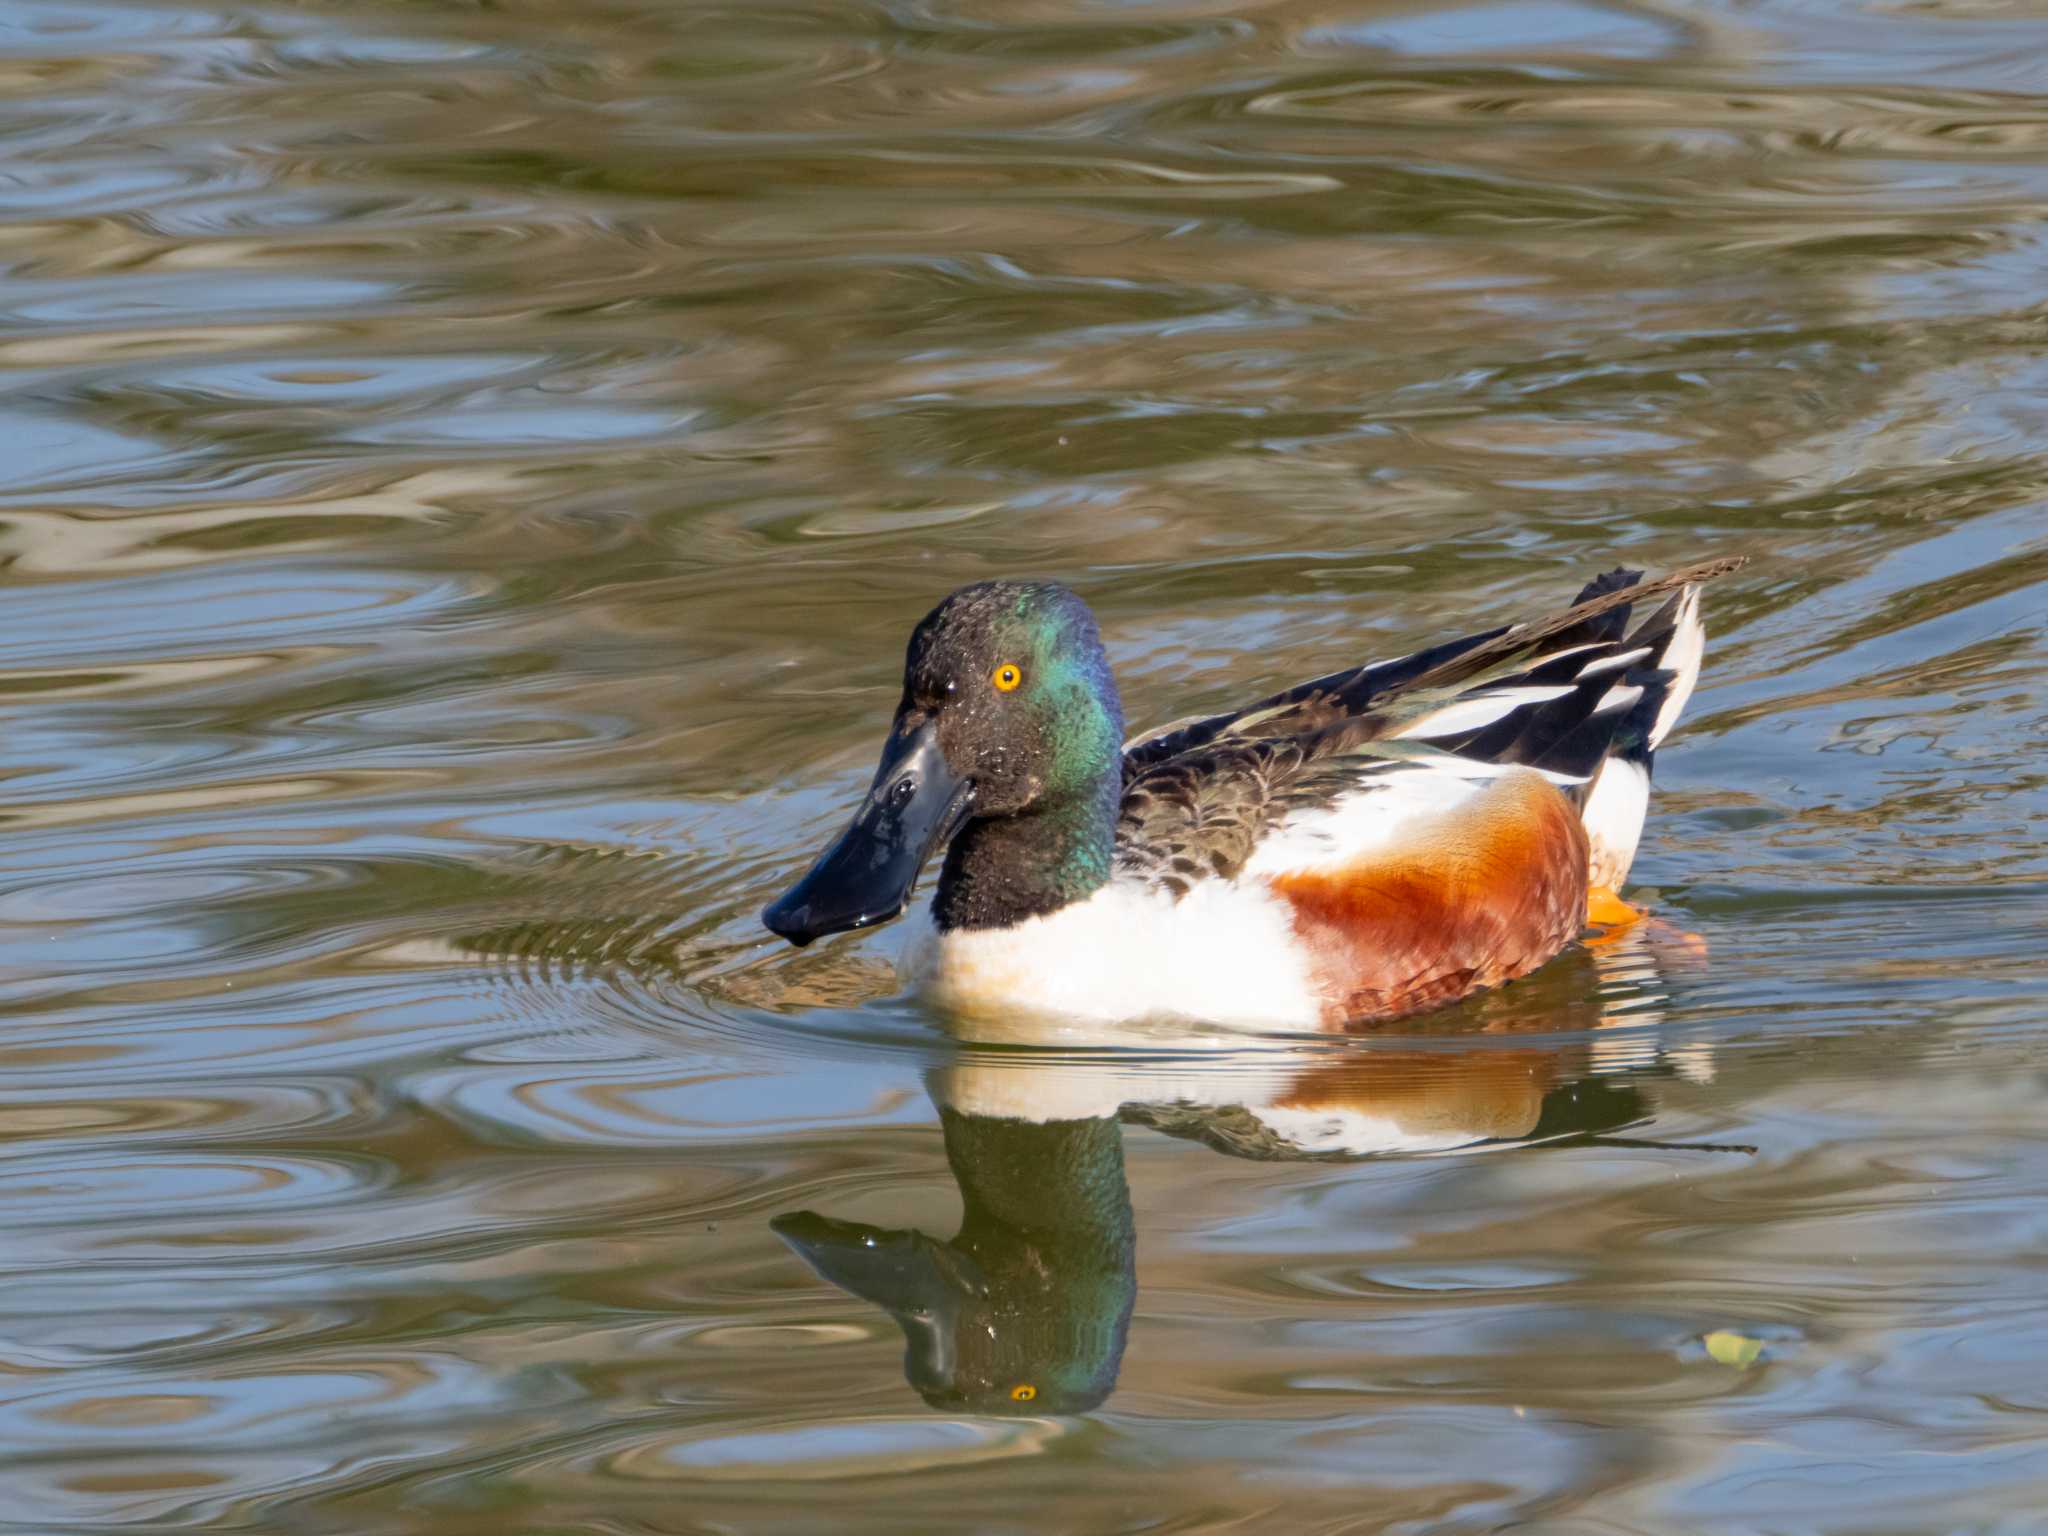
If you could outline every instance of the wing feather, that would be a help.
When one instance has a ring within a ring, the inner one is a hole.
[[[1126,746],[1116,874],[1183,894],[1200,880],[1236,877],[1268,834],[1340,805],[1391,807],[1434,794],[1417,774],[1464,781],[1527,765],[1582,797],[1609,755],[1633,755],[1644,767],[1690,692],[1700,661],[1697,584],[1742,566],[1742,556],[1702,562],[1645,583],[1638,572],[1617,570],[1595,579],[1572,607],[1545,619],[1489,630],[1389,661],[1336,672],[1270,696],[1242,711],[1181,720],[1135,738]],[[1626,630],[1631,605],[1671,593],[1668,601],[1631,633]]]

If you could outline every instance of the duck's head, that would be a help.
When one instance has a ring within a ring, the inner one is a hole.
[[[767,928],[796,944],[893,919],[906,907],[919,874],[935,851],[973,822],[1024,816],[1115,791],[1122,730],[1121,708],[1093,616],[1079,597],[1058,583],[998,581],[957,590],[923,619],[911,637],[905,661],[903,694],[868,794],[849,825],[796,884],[762,912]]]

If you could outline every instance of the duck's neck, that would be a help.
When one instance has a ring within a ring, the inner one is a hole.
[[[933,918],[941,932],[1006,927],[1086,899],[1110,879],[1121,790],[1120,764],[1111,764],[1090,789],[1017,815],[973,820],[953,841],[945,860],[934,901]]]

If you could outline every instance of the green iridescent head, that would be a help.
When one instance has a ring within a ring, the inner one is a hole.
[[[949,596],[915,628],[906,655],[904,696],[897,717],[928,716],[936,723],[941,750],[954,769],[975,782],[974,813],[977,817],[1014,815],[1074,796],[1094,793],[1106,771],[1117,767],[1123,731],[1121,703],[1093,615],[1079,597],[1059,583],[997,581],[966,587]]]
[[[1121,775],[1122,708],[1094,618],[1080,598],[1058,583],[996,581],[955,591],[915,628],[906,655],[903,694],[867,798],[850,825],[797,885],[762,913],[767,927],[796,943],[886,920],[901,912],[929,855],[958,836],[941,884],[939,920],[966,912],[974,922],[1028,916],[1093,889],[1108,877]],[[977,845],[985,856],[978,865],[962,852]]]

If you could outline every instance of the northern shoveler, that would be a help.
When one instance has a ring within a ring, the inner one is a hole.
[[[1694,688],[1703,655],[1700,585],[1744,563],[1730,556],[1649,581],[1626,569],[1596,577],[1569,609],[1310,681],[1239,711],[1177,722],[1123,744],[1122,704],[1091,612],[1058,583],[994,581],[957,590],[919,623],[908,646],[903,697],[868,796],[849,826],[762,920],[796,945],[899,916],[929,855],[948,845],[925,940],[913,946],[912,969],[944,1003],[1039,1009],[1098,1021],[1163,1015],[1285,1027],[1330,1027],[1417,1012],[1526,974],[1553,957],[1588,924],[1633,915],[1617,893],[1637,850],[1654,756]],[[1631,611],[1664,600],[1632,627]]]

